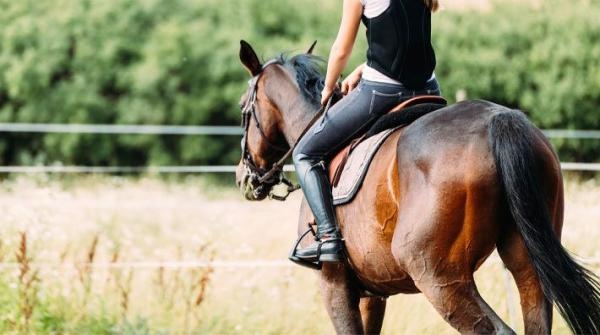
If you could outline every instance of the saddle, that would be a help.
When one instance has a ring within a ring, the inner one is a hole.
[[[444,98],[437,96],[418,96],[403,102],[392,109],[378,120],[363,136],[355,139],[335,156],[329,164],[329,177],[331,182],[334,206],[350,202],[359,190],[366,175],[369,166],[375,154],[388,136],[398,129],[409,124],[424,115],[446,106],[447,102]]]

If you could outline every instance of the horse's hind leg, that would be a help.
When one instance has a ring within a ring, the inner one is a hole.
[[[515,279],[520,296],[522,312],[525,326],[525,334],[550,334],[551,330],[552,316],[552,306],[545,297],[537,275],[530,260],[521,236],[513,229],[498,243],[498,251],[503,261]]]
[[[327,310],[337,334],[363,334],[363,328],[359,306],[360,297],[358,289],[354,283],[344,263],[331,263],[325,262],[320,272],[320,279],[322,296]]]
[[[468,278],[446,278],[430,275],[424,273],[422,277],[416,277],[415,283],[445,320],[462,334],[514,334],[514,332],[503,322],[483,299],[479,294],[474,281],[472,277]],[[457,269],[457,273],[463,273]]]
[[[365,334],[380,334],[383,322],[386,306],[386,298],[382,297],[364,297],[360,299],[360,304],[359,304],[362,321]]]

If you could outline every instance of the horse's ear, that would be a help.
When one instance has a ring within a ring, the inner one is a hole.
[[[249,71],[252,76],[256,76],[260,73],[262,66],[259,61],[258,57],[253,49],[250,44],[243,40],[240,40],[240,49],[239,56],[241,61],[245,68]]]
[[[316,46],[317,42],[317,40],[315,40],[308,50],[307,53],[308,54],[312,54],[315,46]]]

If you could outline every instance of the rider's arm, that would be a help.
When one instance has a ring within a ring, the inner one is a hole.
[[[325,86],[322,93],[322,104],[325,104],[331,95],[336,85],[337,81],[347,62],[350,57],[360,23],[363,12],[363,7],[360,0],[344,0],[343,5],[343,12],[339,32],[332,46],[328,62],[327,73],[325,81]]]

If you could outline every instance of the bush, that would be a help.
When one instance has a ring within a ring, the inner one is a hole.
[[[319,27],[309,22],[315,15],[303,17],[300,4],[283,2],[279,0],[227,2],[213,0],[139,1],[123,0],[107,1],[62,0],[57,2],[7,2],[0,17],[0,23],[4,28],[0,33],[0,122],[148,124],[205,125],[239,124],[238,100],[245,87],[247,76],[237,58],[240,38],[264,41],[256,44],[262,48],[269,41],[271,49],[293,44],[303,37],[303,26]],[[0,143],[0,164],[28,164],[61,162],[65,164],[117,165],[172,164],[215,164],[230,163],[239,157],[239,139],[230,137],[116,136],[81,134],[2,134],[5,140]]]
[[[59,0],[31,2],[2,1],[0,40],[0,122],[208,125],[239,125],[238,99],[245,89],[248,76],[240,65],[237,56],[240,38],[249,40],[262,55],[272,56],[281,51],[301,52],[318,38],[317,53],[325,55],[335,35],[340,14],[340,3],[322,3],[318,0],[293,1],[289,0],[200,1],[184,0],[165,1],[151,0]],[[600,129],[600,121],[595,110],[600,102],[600,16],[600,6],[583,1],[548,1],[539,10],[517,5],[499,6],[492,12],[442,12],[434,16],[434,40],[439,62],[437,74],[446,93],[451,99],[458,90],[464,90],[470,98],[483,98],[525,110],[541,128]],[[92,165],[231,164],[239,158],[239,138],[220,136],[177,136],[66,134],[3,134],[0,143],[0,164],[50,164],[54,163]],[[556,141],[563,160],[597,161],[600,149],[591,141]],[[364,57],[364,39],[361,35],[350,65],[357,65]]]
[[[481,98],[524,110],[539,128],[580,129],[600,129],[600,120],[597,109],[600,105],[600,19],[600,5],[587,1],[548,1],[538,8],[525,7],[521,5],[497,6],[493,12],[483,14],[471,13],[442,13],[436,22],[435,31],[435,45],[439,61],[437,72],[447,95],[452,99],[458,90],[464,90],[469,98]],[[595,140],[563,140],[554,140],[563,161],[597,161],[600,156],[600,147]]]

